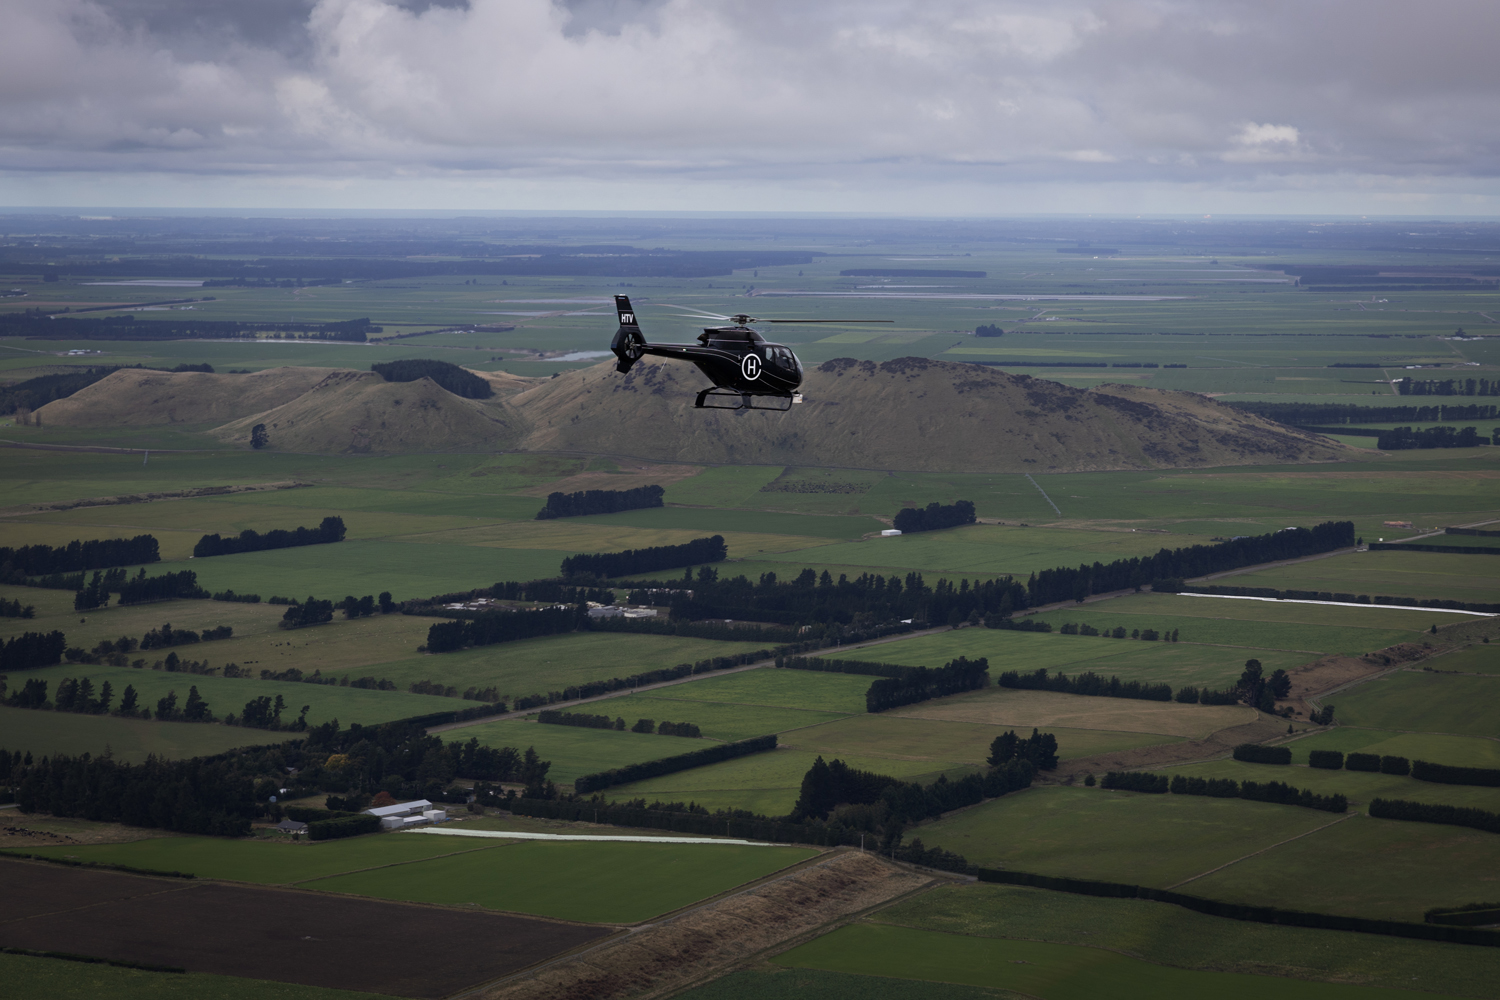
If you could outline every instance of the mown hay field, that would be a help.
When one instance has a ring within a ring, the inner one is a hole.
[[[1113,792],[1077,787],[1038,787],[979,805],[913,828],[907,835],[961,854],[976,864],[1078,878],[1095,879],[1167,887],[1279,842],[1336,820],[1331,814],[1295,807],[1229,799]]]
[[[1189,884],[1182,891],[1211,898],[1359,916],[1421,922],[1423,912],[1431,907],[1460,905],[1500,898],[1500,836],[1476,830],[1426,823],[1376,819],[1357,815],[1331,828],[1283,845]]]
[[[499,848],[304,883],[304,888],[454,906],[471,906],[593,923],[637,923],[747,883],[818,854],[813,849],[722,844],[676,844],[548,842],[526,841]],[[451,841],[457,838],[401,834],[412,838]]]
[[[1016,992],[1049,1000],[1088,1000],[1103,996],[1128,1000],[1152,1000],[1165,996],[1219,997],[1228,1000],[1257,1000],[1272,991],[1291,1000],[1414,1000],[1431,994],[1233,973],[1190,970],[1158,965],[1100,948],[974,937],[872,923],[858,923],[835,931],[775,958],[776,963],[794,968],[809,967],[838,972],[857,972],[903,979],[933,980]]]
[[[654,721],[690,722],[699,726],[704,736],[715,740],[732,741],[815,726],[846,717],[845,713],[821,712],[790,708],[718,702],[679,696],[693,694],[693,684],[682,684],[643,695],[633,695],[591,703],[578,707],[575,711],[624,719],[627,729],[642,718]]]
[[[1415,979],[1424,990],[1478,997],[1500,996],[1500,954],[1491,948],[1384,937],[1373,951],[1369,935],[1245,922],[1203,915],[1174,905],[1134,899],[1110,899],[1015,886],[980,884],[942,887],[897,903],[868,918],[873,922],[987,938],[1025,939],[1107,948],[1167,966],[1265,975],[1273,965],[1277,974],[1303,980],[1356,981],[1367,986],[1406,987]]]

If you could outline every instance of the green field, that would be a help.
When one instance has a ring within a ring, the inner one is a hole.
[[[1244,705],[1212,706],[994,687],[924,702],[891,711],[895,715],[948,722],[974,722],[1007,727],[1039,727],[1052,731],[1057,728],[1104,731],[1110,733],[1139,733],[1202,738],[1222,729],[1256,721],[1256,712]]]
[[[0,748],[30,752],[36,757],[62,754],[75,756],[87,753],[97,756],[108,752],[121,761],[140,763],[149,755],[172,759],[217,754],[237,747],[275,743],[287,735],[254,729],[175,722],[163,722],[0,707]]]
[[[1421,922],[1423,911],[1436,906],[1454,906],[1500,898],[1500,836],[1475,830],[1424,823],[1383,820],[1357,815],[1330,828],[1281,846],[1189,884],[1182,891],[1213,898],[1372,917]],[[1410,797],[1421,802],[1428,797],[1418,794]]]
[[[914,718],[885,713],[855,716],[782,735],[781,745],[818,752],[827,757],[845,755],[923,760],[982,766],[989,754],[992,741],[1011,726]],[[1177,741],[1176,737],[1157,734],[1069,728],[1050,726],[1046,729],[1057,737],[1060,758],[1066,760],[1102,753]]]
[[[450,739],[465,741],[476,737],[482,745],[522,749],[534,747],[542,758],[553,762],[547,776],[559,783],[571,782],[582,775],[595,773],[628,764],[649,761],[702,749],[706,744],[703,740],[558,725],[545,725],[519,720],[506,720],[459,728],[443,734]],[[582,711],[598,706],[583,706]]]
[[[641,798],[651,801],[692,802],[710,809],[744,809],[771,816],[786,816],[796,803],[803,777],[819,753],[784,748],[616,787],[608,790],[607,797],[619,801]],[[904,780],[931,783],[941,772],[956,776],[975,770],[927,760],[909,760],[896,757],[839,755],[851,767],[889,775]]]
[[[1494,711],[1495,699],[1500,696],[1500,678],[1458,675],[1445,675],[1415,671],[1401,671],[1380,677],[1338,694],[1336,700],[1338,718],[1347,725],[1399,731],[1469,735],[1491,738],[1500,737],[1500,726]]]
[[[734,972],[706,984],[676,995],[684,1000],[873,1000],[999,1000],[1025,1000],[1021,994],[952,984],[911,980],[894,980],[884,977],[832,972],[804,967],[792,968],[766,966]]]
[[[526,841],[502,847],[374,871],[338,876],[306,883],[307,888],[446,905],[469,905],[585,922],[637,923],[766,876],[819,853],[812,849],[705,844],[673,845]]]
[[[505,841],[446,837],[384,834],[321,842],[290,842],[286,840],[232,839],[186,836],[160,836],[143,830],[144,839],[118,844],[25,848],[26,852],[44,856],[167,871],[179,871],[205,878],[264,884],[295,884],[338,874],[376,869],[467,851],[488,850],[507,845]]]
[[[1225,799],[1102,791],[1097,789],[1050,787],[1033,789],[954,813],[910,830],[908,835],[963,855],[976,864],[1057,875],[1167,887],[1335,820],[1330,814],[1294,807]]]
[[[62,679],[90,677],[97,693],[105,682],[112,684],[116,708],[127,685],[137,690],[139,707],[155,711],[158,700],[173,691],[178,695],[177,705],[180,709],[194,686],[215,716],[222,719],[229,713],[242,714],[245,704],[254,698],[283,696],[286,706],[282,713],[283,724],[296,720],[303,705],[308,705],[307,722],[313,726],[337,718],[345,725],[354,722],[372,724],[471,706],[475,703],[435,696],[318,684],[198,675],[160,670],[94,665],[73,664],[29,670],[24,676],[49,682],[49,696],[55,693]],[[249,737],[252,742],[266,742],[275,738],[264,732],[259,738]],[[60,713],[37,713],[56,716]]]
[[[27,849],[39,855],[189,872],[203,877],[272,884],[297,884],[305,888],[446,905],[473,905],[587,922],[634,923],[764,876],[818,853],[807,849],[704,844],[676,845],[515,841],[406,834],[386,834],[318,844],[166,837],[115,845]]]
[[[1386,937],[1373,949],[1370,936],[1345,932],[1284,927],[1210,917],[1173,905],[1133,899],[1107,899],[1014,886],[980,885],[946,886],[898,903],[868,918],[875,922],[984,938],[1009,938],[1105,948],[1164,965],[1212,971],[1278,975],[1305,980],[1331,980],[1387,987],[1418,986],[1425,991],[1480,997],[1500,996],[1500,956],[1493,949]]]
[[[6,991],[16,997],[46,997],[52,1000],[92,1000],[101,996],[116,1000],[376,1000],[381,995],[285,983],[199,973],[176,974],[149,972],[104,965],[0,953],[0,978],[6,985]]]
[[[1171,685],[1174,690],[1185,685],[1220,688],[1234,682],[1243,670],[1244,661],[1250,654],[1261,660],[1266,670],[1291,670],[1313,658],[1307,653],[1257,647],[1246,650],[1183,640],[1173,643],[976,628],[966,628],[882,644],[848,655],[860,658],[908,665],[939,667],[959,656],[988,659],[991,678],[1009,670],[1031,672],[1043,667],[1054,673],[1076,674],[1091,671],[1104,675]],[[1073,620],[1088,620],[1088,614],[1077,614]],[[1102,623],[1104,615],[1094,615],[1095,620]]]
[[[788,708],[843,714],[863,714],[866,707],[864,696],[872,680],[865,676],[765,668],[697,681],[669,689],[671,698],[766,707]]]
[[[777,963],[796,968],[804,967],[1017,991],[1044,1000],[1088,1000],[1105,996],[1122,1000],[1153,1000],[1162,996],[1239,998],[1257,1000],[1270,994],[1300,1000],[1370,1000],[1426,997],[1432,994],[1230,973],[1189,970],[1153,964],[1100,948],[982,938],[870,923],[847,926],[776,957]]]
[[[717,740],[731,741],[814,726],[845,717],[843,713],[809,711],[805,710],[692,699],[694,683],[674,686],[649,694],[628,696],[582,706],[578,711],[624,718],[627,728],[643,717],[655,721],[691,722],[699,725],[704,736]]]
[[[1263,587],[1392,596],[1423,599],[1427,598],[1492,603],[1500,587],[1500,559],[1482,556],[1384,550],[1354,554],[1238,574],[1216,582],[1234,586]],[[1468,544],[1437,537],[1426,541],[1442,544]]]
[[[1500,646],[1492,642],[1479,644],[1435,658],[1427,663],[1433,670],[1478,673],[1500,673]]]
[[[1310,750],[1323,749],[1371,753],[1400,756],[1453,766],[1500,768],[1500,741],[1487,738],[1392,732],[1348,726],[1336,727],[1289,743],[1295,764],[1307,764]]]
[[[1171,774],[1181,773],[1194,776],[1228,778],[1238,781],[1278,781],[1322,794],[1342,793],[1356,806],[1366,805],[1372,798],[1407,799],[1500,811],[1500,789],[1424,782],[1410,777],[1368,772],[1253,764],[1224,759],[1162,769]]]

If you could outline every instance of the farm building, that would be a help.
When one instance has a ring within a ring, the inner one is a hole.
[[[431,808],[433,804],[428,800],[420,799],[386,806],[367,809],[363,812],[380,817],[382,829],[391,830],[427,823],[443,822],[447,818],[445,810]]]

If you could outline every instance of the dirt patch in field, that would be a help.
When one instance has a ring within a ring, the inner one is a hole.
[[[518,494],[544,498],[552,492],[577,492],[589,490],[626,490],[654,484],[664,486],[688,478],[702,471],[702,466],[669,464],[651,464],[626,459],[620,461],[620,472],[584,472],[547,484],[516,491]]]
[[[0,945],[183,967],[193,971],[420,998],[436,998],[508,974],[610,933],[607,928],[507,915],[347,897],[313,892],[142,877],[13,861],[0,861],[0,896],[6,903],[0,920]]]
[[[785,945],[824,926],[933,883],[933,879],[857,852],[840,852],[825,861],[660,924],[650,925],[624,938],[599,946],[527,978],[502,984],[484,995],[485,1000],[608,1000],[613,997],[655,995],[678,990],[696,981],[721,974],[767,950]]]
[[[1234,724],[1252,721],[1256,713],[1246,706],[1208,706],[1077,695],[1057,692],[1022,690],[995,687],[923,703],[921,707],[888,714],[914,718],[1008,726],[1042,727],[1049,726],[1121,732],[1131,732],[1202,738]]]
[[[16,810],[0,810],[0,850],[17,849],[29,847],[107,844],[131,842],[151,837],[171,835],[113,823],[101,823],[80,819],[55,818],[47,815],[23,814]]]
[[[1239,744],[1266,741],[1286,734],[1285,723],[1262,718],[1258,721],[1221,730],[1204,739],[1111,752],[1062,762],[1049,777],[1055,780],[1063,779],[1070,775],[1099,774],[1112,770],[1141,770],[1224,756]]]

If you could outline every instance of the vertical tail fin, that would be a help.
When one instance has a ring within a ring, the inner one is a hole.
[[[613,338],[611,349],[618,359],[616,369],[619,373],[627,373],[642,354],[638,347],[645,342],[628,296],[616,295],[615,299],[620,326]]]

